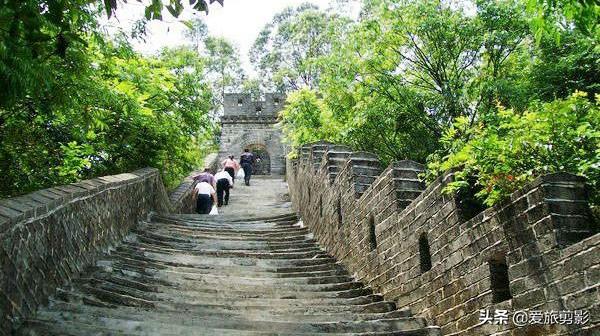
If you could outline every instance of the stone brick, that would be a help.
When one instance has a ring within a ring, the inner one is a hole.
[[[347,266],[367,281],[373,281],[386,297],[396,300],[398,305],[409,307],[423,316],[437,316],[443,331],[452,334],[468,334],[474,329],[465,322],[451,321],[451,314],[441,313],[447,311],[457,312],[459,305],[470,311],[491,307],[488,261],[501,255],[508,265],[510,288],[515,298],[502,303],[526,309],[557,302],[557,290],[549,290],[559,285],[574,291],[586,278],[586,270],[590,270],[588,283],[595,281],[597,273],[593,267],[598,264],[597,258],[587,255],[586,249],[597,251],[600,240],[582,236],[588,217],[576,217],[568,206],[552,206],[556,196],[581,200],[584,186],[580,178],[562,174],[540,178],[513,194],[508,200],[497,206],[481,212],[468,222],[463,223],[454,198],[441,192],[445,184],[453,179],[452,172],[440,176],[419,195],[412,182],[419,183],[414,177],[419,175],[410,169],[403,171],[393,164],[369,182],[366,174],[360,175],[360,189],[352,188],[352,158],[344,164],[338,163],[337,178],[328,186],[317,186],[313,193],[328,195],[323,202],[332,205],[331,195],[340,195],[343,200],[344,233],[341,237],[335,224],[335,211],[327,212],[316,220],[309,205],[301,202],[294,205],[307,225],[320,233],[316,237],[325,245],[335,244],[334,254]],[[292,199],[306,200],[305,189],[296,187],[299,181],[324,179],[319,174],[303,169],[301,160],[288,177]],[[364,223],[369,213],[374,213],[378,221],[377,230],[378,258],[374,258],[372,252],[364,252],[366,237],[359,224]],[[427,232],[434,266],[430,271],[420,274],[417,242],[422,232]],[[559,264],[568,250],[570,255],[586,260],[576,260],[579,270],[570,262]],[[568,236],[571,245],[562,252],[558,242],[561,236]],[[389,204],[390,197],[396,197],[398,206],[395,211]],[[356,190],[364,192],[358,200],[353,197]],[[597,293],[581,294],[587,299]],[[378,265],[369,265],[376,260]]]
[[[143,218],[153,209],[172,206],[155,204],[155,185],[162,185],[157,169],[145,169],[132,174],[123,174],[115,178],[105,177],[66,186],[62,186],[43,190],[24,196],[2,201],[0,208],[1,231],[0,236],[0,292],[9,293],[10,307],[6,311],[6,302],[0,303],[3,313],[0,319],[2,326],[17,324],[30,313],[51,294],[56,286],[72,278],[73,274],[78,273],[91,262],[98,251],[120,240],[138,220]],[[111,183],[115,189],[108,192],[103,192],[105,183]]]

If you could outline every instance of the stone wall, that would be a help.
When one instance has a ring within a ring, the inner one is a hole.
[[[251,94],[235,93],[226,93],[224,97],[224,116],[242,116],[240,115],[250,116],[262,115],[263,116],[276,116],[284,104],[286,98],[284,94],[270,93],[265,93],[264,100],[254,101],[253,102]]]
[[[220,141],[219,162],[225,159],[228,155],[233,154],[237,160],[244,149],[253,146],[258,146],[264,148],[268,153],[270,161],[270,170],[271,174],[282,175],[285,169],[285,161],[284,148],[282,142],[282,133],[276,124],[277,119],[273,117],[253,117],[240,116],[236,117],[223,117]]]
[[[425,317],[433,325],[440,325],[443,335],[591,335],[600,329],[600,234],[590,215],[584,179],[570,174],[553,174],[539,178],[514,194],[504,203],[482,211],[473,205],[469,194],[450,195],[443,192],[444,187],[455,178],[453,172],[448,172],[426,187],[417,177],[424,167],[411,161],[397,162],[384,169],[373,154],[350,151],[348,147],[317,143],[301,148],[298,160],[288,161],[287,174],[291,198],[305,225],[309,227],[321,244],[353,272],[357,278],[368,283],[387,299],[395,301],[399,307],[410,308],[414,314]],[[586,325],[531,325],[517,328],[512,323],[496,325],[480,322],[480,310],[507,310],[511,312],[527,309],[534,311],[562,311],[587,310],[591,319]]]
[[[172,197],[170,202],[158,171],[148,167],[131,173],[96,178],[71,184],[38,191],[24,196],[0,200],[0,335],[8,335],[12,327],[34,312],[38,305],[47,303],[47,298],[52,295],[57,287],[69,281],[87,265],[93,263],[97,254],[120,241],[138,221],[145,220],[152,210],[169,212],[184,208],[188,197]],[[192,185],[181,187],[191,190]]]
[[[285,171],[285,151],[282,141],[282,133],[277,124],[277,115],[285,105],[285,95],[273,93],[266,93],[263,101],[252,101],[250,95],[245,94],[227,93],[224,98],[224,115],[221,119],[221,131],[219,157],[219,163],[229,155],[233,154],[237,157],[247,148],[257,151],[257,156],[263,156],[263,163],[270,162],[266,167],[270,174],[283,175]]]

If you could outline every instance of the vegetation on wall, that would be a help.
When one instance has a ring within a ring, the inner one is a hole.
[[[344,34],[328,43],[332,46],[327,52],[303,61],[318,66],[316,85],[304,85],[299,88],[287,87],[290,96],[287,107],[281,114],[282,125],[287,141],[294,147],[320,139],[347,144],[357,149],[375,152],[386,162],[409,159],[429,164],[429,179],[449,168],[457,168],[459,180],[446,190],[450,192],[474,182],[481,201],[489,205],[495,204],[528,181],[549,172],[566,171],[586,176],[593,189],[593,202],[597,204],[600,162],[598,111],[600,42],[596,21],[600,6],[592,2],[563,1],[555,2],[517,0],[468,2],[363,0],[359,19],[344,26]]]
[[[212,147],[213,122],[209,117],[213,94],[206,80],[207,61],[193,49],[183,48],[164,50],[157,56],[145,57],[133,51],[125,35],[109,38],[100,33],[97,23],[98,16],[107,15],[101,2],[48,0],[44,1],[4,1],[0,9],[0,197],[25,193],[42,188],[96,176],[124,172],[147,166],[159,167],[167,186],[173,186],[183,176],[196,167],[204,152]]]
[[[456,175],[456,180],[450,184],[449,192],[467,186],[469,176],[476,176],[478,185],[481,186],[478,196],[488,205],[495,204],[536,177],[551,173],[567,171],[586,177],[593,193],[592,201],[596,204],[600,204],[598,191],[600,180],[600,96],[596,96],[595,101],[590,101],[585,93],[577,91],[570,97],[549,102],[532,104],[526,111],[518,112],[513,109],[506,109],[500,106],[494,123],[485,124],[481,122],[471,126],[466,118],[458,118],[454,124],[446,130],[441,140],[444,150],[440,152],[449,154],[442,158],[433,155],[430,160],[428,172],[432,178],[451,168],[462,167]]]

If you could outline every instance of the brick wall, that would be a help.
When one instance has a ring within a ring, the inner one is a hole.
[[[185,207],[190,197],[178,197],[172,194],[170,202],[157,169],[148,168],[125,174],[102,177],[38,191],[24,196],[0,200],[0,335],[9,335],[12,327],[34,312],[38,305],[47,303],[47,298],[52,295],[57,287],[67,282],[88,265],[94,262],[97,253],[120,241],[138,221],[146,219],[152,210],[161,211],[176,211]],[[183,185],[179,190],[188,195],[192,185]]]
[[[252,146],[264,147],[269,157],[270,174],[285,175],[285,150],[282,140],[282,130],[277,126],[278,114],[285,106],[286,95],[274,93],[266,93],[263,101],[253,101],[249,94],[227,93],[224,98],[224,114],[221,118],[221,133],[220,140],[219,163],[230,155],[235,155],[237,159],[245,148]]]
[[[540,177],[499,205],[482,211],[471,206],[467,195],[450,195],[443,192],[444,187],[455,178],[453,172],[448,172],[426,187],[417,177],[424,167],[411,161],[397,162],[383,169],[373,154],[352,151],[346,147],[321,142],[302,147],[296,160],[288,161],[287,177],[294,206],[320,243],[362,280],[400,307],[410,308],[414,314],[425,317],[433,325],[440,325],[443,335],[591,335],[600,329],[600,235],[590,216],[584,180],[571,174],[556,174]],[[479,314],[482,309],[532,310],[559,311],[583,309],[589,311],[591,319],[585,326],[543,325],[520,327],[479,323]]]
[[[239,161],[239,156],[245,148],[254,145],[263,146],[268,153],[270,158],[270,168],[271,174],[283,175],[285,167],[285,158],[284,147],[282,143],[282,134],[280,129],[276,124],[277,118],[266,118],[237,116],[228,118],[224,116],[222,119],[219,156],[219,163],[229,155],[233,154]]]

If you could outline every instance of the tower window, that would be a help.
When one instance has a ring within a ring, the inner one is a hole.
[[[432,267],[430,248],[427,236],[424,232],[419,239],[419,247],[420,265],[421,273],[424,273],[430,270]]]
[[[341,205],[341,197],[342,196],[338,197],[336,209],[337,210],[338,224],[338,228],[342,226],[343,220]]]
[[[369,218],[369,232],[370,250],[372,251],[376,249],[377,247],[377,241],[375,227],[375,220],[373,215],[371,214]]]
[[[239,98],[241,99],[238,99],[237,104],[238,106],[242,106],[243,104],[243,99]]]
[[[279,105],[280,101],[280,99],[279,98],[275,98],[274,100],[274,104],[275,106]]]
[[[324,196],[320,195],[319,202],[319,213],[320,217],[323,217],[323,197]]]
[[[504,256],[501,258],[488,261],[489,266],[490,276],[490,284],[492,292],[493,299],[493,303],[497,303],[502,302],[508,300],[512,298],[510,291],[508,271],[508,267],[505,260]]]
[[[262,112],[262,108],[261,106],[257,106],[256,109],[255,108],[257,114],[260,114]]]

